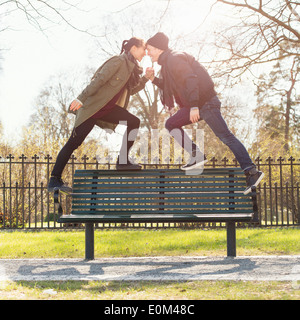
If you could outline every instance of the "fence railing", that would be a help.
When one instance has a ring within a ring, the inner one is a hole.
[[[9,155],[0,159],[0,229],[55,229],[67,227],[56,222],[56,214],[53,201],[53,195],[47,192],[47,186],[54,161],[51,156],[39,156],[35,155],[30,157],[24,155],[18,156]],[[265,177],[258,189],[259,193],[258,201],[259,207],[259,224],[254,226],[266,227],[271,226],[296,226],[300,224],[300,160],[290,157],[286,159],[282,157],[275,159],[269,157],[264,159],[260,158],[255,159],[256,166],[265,173]],[[73,154],[64,172],[64,179],[71,186],[73,175],[76,169],[114,169],[114,163],[99,163],[96,158],[90,158],[86,155],[78,160]],[[220,159],[212,158],[204,167],[227,167],[238,166],[237,161],[226,158]],[[144,168],[178,168],[179,164],[163,163],[143,164]],[[118,227],[114,225],[98,225],[98,227]],[[206,224],[205,227],[221,226],[217,224]],[[164,223],[163,227],[173,227]]]

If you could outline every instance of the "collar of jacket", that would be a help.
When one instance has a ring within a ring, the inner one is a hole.
[[[167,59],[167,58],[171,52],[171,49],[168,49],[164,51],[159,57],[157,63],[160,65],[166,64],[165,63]]]
[[[127,54],[125,53],[121,54],[120,57],[122,57],[126,62],[130,70],[130,72],[135,68],[136,64],[134,62],[130,61],[130,60]]]

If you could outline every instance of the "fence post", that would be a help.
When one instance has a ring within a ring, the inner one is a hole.
[[[51,193],[46,192],[46,181],[48,186],[52,163],[52,159],[49,154],[42,158],[39,154],[27,157],[23,154],[19,157],[10,154],[0,157],[1,174],[0,179],[0,213],[4,220],[2,228],[14,228],[23,226],[28,229],[40,228],[39,223],[44,221],[48,216],[48,224],[44,226],[47,228],[57,228],[55,220],[54,225],[50,224],[49,214],[52,213],[53,203],[53,198]],[[259,156],[255,161],[257,167],[266,173],[266,179],[258,187],[258,197],[259,215],[261,223],[261,227],[273,225],[274,226],[286,226],[299,225],[300,221],[299,178],[300,159],[292,157],[285,159],[281,156],[274,161],[270,156],[263,161]],[[98,162],[96,158],[89,157],[85,154],[81,159],[77,159],[73,154],[70,159],[69,165],[72,170],[68,176],[70,179],[74,177],[74,173],[77,168],[100,168],[104,167],[104,163]],[[228,167],[236,165],[235,159],[233,163],[224,157],[219,160],[215,157],[211,157],[208,167],[212,168],[221,167]],[[166,164],[160,164],[158,159],[157,163],[144,164],[145,168],[165,168]],[[178,158],[175,164],[175,159],[170,163],[167,164],[167,168],[178,168],[182,159]],[[109,161],[105,167],[107,169],[114,168]],[[13,223],[16,215],[17,224]],[[94,229],[98,226],[94,224]]]
[[[293,225],[295,222],[296,212],[295,208],[294,193],[294,178],[293,163],[295,160],[296,159],[291,156],[288,160],[290,161],[291,179],[291,207],[292,221]]]

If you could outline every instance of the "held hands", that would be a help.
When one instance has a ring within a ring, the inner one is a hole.
[[[200,119],[200,115],[198,107],[197,109],[191,109],[190,112],[190,121],[193,123],[195,123],[199,121]]]
[[[153,81],[155,77],[154,73],[154,69],[151,67],[150,67],[146,68],[146,70],[145,77],[150,80]]]
[[[72,111],[76,111],[81,108],[83,104],[77,99],[76,99],[72,101],[70,106],[70,110]]]

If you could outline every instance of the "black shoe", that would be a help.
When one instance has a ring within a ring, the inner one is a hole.
[[[251,187],[254,186],[256,187],[260,183],[264,176],[264,173],[260,171],[259,172],[256,168],[252,168],[247,174],[246,172],[246,179],[247,187],[244,191],[243,193],[246,195],[251,192]]]
[[[201,159],[195,159],[197,158],[192,156],[189,162],[190,163],[188,163],[181,167],[181,170],[187,171],[190,170],[200,168],[202,167],[203,168],[205,163],[209,162],[204,154],[204,158],[200,160]]]
[[[116,165],[116,170],[123,171],[129,171],[127,170],[137,171],[142,169],[142,166],[138,164],[133,164],[128,160],[126,164],[120,164],[119,161],[119,157],[118,157]]]
[[[72,188],[71,188],[64,184],[64,183],[60,177],[51,176],[48,186],[48,191],[51,192],[55,191],[54,189],[56,188],[64,192],[71,193],[72,193]]]

